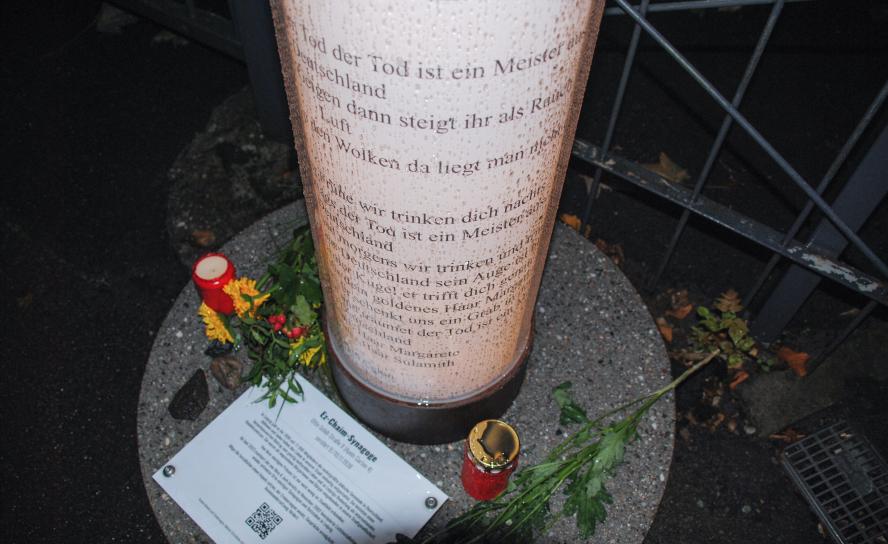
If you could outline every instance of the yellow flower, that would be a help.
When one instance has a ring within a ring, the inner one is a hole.
[[[231,297],[233,301],[236,314],[241,317],[248,313],[249,317],[254,317],[256,310],[269,298],[270,294],[266,293],[262,295],[256,288],[256,281],[249,278],[243,277],[236,280],[231,281],[223,287],[223,291]],[[252,304],[247,300],[244,299],[242,295],[246,295],[254,297]]]
[[[217,312],[209,307],[203,302],[198,311],[198,312],[205,324],[205,334],[211,340],[217,340],[223,343],[233,343],[233,337],[225,324]]]
[[[310,348],[303,352],[300,356],[300,360],[303,365],[309,368],[316,365],[312,364],[313,358],[318,351],[322,349],[322,346],[315,346],[317,347]],[[322,354],[317,362],[317,366],[322,366],[325,362],[325,357],[324,353],[320,353]]]
[[[319,351],[323,349],[321,345],[309,348],[308,348],[301,352],[298,357],[300,364],[309,368],[316,366],[321,366],[325,364],[326,360],[325,352],[321,351],[320,355],[314,363],[312,360]],[[305,337],[301,337],[297,340],[290,343],[289,350],[289,354],[291,355],[301,347],[305,342]]]
[[[290,343],[289,348],[289,354],[291,354],[301,346],[305,341],[305,337],[300,337],[295,341]]]

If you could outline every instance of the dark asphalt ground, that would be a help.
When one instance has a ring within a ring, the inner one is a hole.
[[[0,460],[0,539],[5,542],[163,542],[140,481],[135,430],[136,407],[141,377],[154,336],[173,299],[189,279],[169,237],[169,167],[198,131],[203,130],[211,111],[248,82],[244,66],[203,46],[156,40],[161,28],[144,21],[124,27],[119,34],[97,33],[93,19],[96,2],[57,8],[52,17],[38,19],[40,8],[3,8],[0,120],[3,164],[0,204],[0,279],[6,293],[0,314],[0,361],[4,366]],[[774,136],[775,143],[807,177],[820,174],[888,72],[886,13],[879,2],[858,2],[852,10],[839,1],[789,5],[774,40],[774,51],[749,93],[749,116]],[[692,427],[686,439],[678,439],[667,492],[647,542],[820,542],[816,520],[776,464],[778,444],[744,435]],[[719,115],[653,47],[644,47],[615,143],[632,159],[654,163],[659,150],[696,172]],[[677,212],[611,179],[612,187],[596,206],[595,235],[625,247],[625,272],[639,286],[655,265]],[[701,13],[661,16],[666,29],[727,93],[733,87],[767,9],[748,8],[736,13]],[[741,290],[753,280],[747,270],[768,257],[756,249],[704,227],[692,230],[659,288],[686,286],[701,303],[729,287]],[[785,225],[799,199],[783,182],[775,191],[754,180],[776,176],[742,137],[737,137],[712,179],[727,180],[728,190],[715,189],[712,198],[726,198],[751,215]],[[625,21],[606,19],[582,123],[592,140],[599,139],[626,38]],[[793,330],[800,341],[832,331],[854,299],[832,291],[814,302],[819,319],[810,311]],[[876,430],[885,413],[885,384],[849,387],[850,401],[837,410]],[[679,411],[696,410],[706,376],[701,376],[679,394]],[[865,233],[884,256],[885,204]],[[576,211],[579,182],[565,189],[565,211]],[[675,98],[689,95],[688,107]]]

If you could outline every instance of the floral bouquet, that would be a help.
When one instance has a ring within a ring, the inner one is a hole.
[[[212,309],[204,301],[198,311],[205,325],[205,334],[212,341],[237,350],[244,346],[253,365],[244,380],[258,386],[264,386],[266,391],[262,398],[272,407],[281,399],[288,402],[298,402],[303,390],[295,378],[298,371],[312,371],[325,365],[327,357],[325,339],[317,312],[322,305],[322,295],[312,239],[308,227],[295,229],[293,238],[278,256],[258,282],[248,277],[233,278],[222,289],[232,299],[234,310],[230,316]]]

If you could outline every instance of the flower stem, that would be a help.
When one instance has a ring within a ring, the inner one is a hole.
[[[442,532],[428,536],[421,542],[452,542],[457,530],[461,528],[465,531],[472,530],[481,523],[479,530],[465,540],[458,540],[464,544],[480,542],[506,526],[505,533],[496,535],[501,538],[517,535],[543,511],[547,512],[550,499],[566,482],[584,474],[584,469],[601,471],[601,479],[605,476],[621,461],[622,453],[615,462],[613,456],[605,467],[594,468],[600,461],[602,438],[619,432],[619,440],[624,444],[628,443],[635,434],[635,430],[647,412],[663,397],[685,381],[719,354],[721,350],[716,350],[689,368],[667,385],[650,394],[621,405],[597,418],[584,423],[579,430],[556,447],[545,457],[543,462],[523,469],[516,477],[516,488],[487,503],[478,503],[471,509],[451,522]],[[609,418],[638,404],[642,405],[622,420],[602,431],[601,426]],[[563,516],[562,511],[552,515],[551,523]],[[496,513],[489,521],[484,522],[485,516]],[[539,471],[546,471],[539,475],[535,475]]]

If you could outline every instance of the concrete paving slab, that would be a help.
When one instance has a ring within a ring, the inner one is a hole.
[[[813,414],[843,400],[848,394],[848,380],[883,381],[888,379],[888,366],[884,359],[885,349],[883,340],[888,339],[888,323],[873,319],[854,333],[814,371],[801,379],[789,370],[758,375],[738,391],[760,436],[765,437]]]

